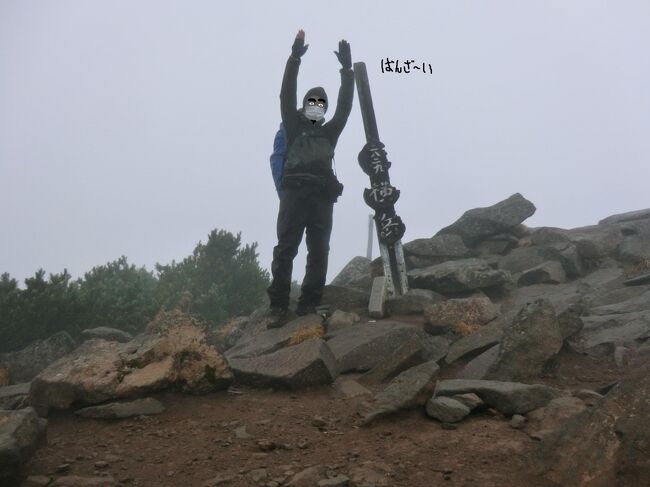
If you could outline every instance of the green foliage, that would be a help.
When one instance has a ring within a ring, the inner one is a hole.
[[[7,351],[23,347],[34,340],[47,337],[59,331],[64,330],[74,333],[77,329],[79,312],[78,289],[75,283],[70,282],[71,275],[65,270],[59,274],[50,274],[48,279],[45,279],[45,270],[39,269],[32,278],[25,279],[26,288],[22,290],[18,289],[16,280],[11,278],[5,272],[0,280],[0,351]]]
[[[159,307],[155,300],[157,281],[152,272],[143,268],[136,268],[134,264],[129,265],[126,256],[122,256],[118,259],[103,265],[94,267],[90,272],[85,273],[83,280],[79,279],[79,300],[83,311],[81,320],[84,328],[92,328],[102,326],[117,328],[133,333],[137,333],[143,330],[146,324],[155,314]]]
[[[0,353],[19,349],[38,339],[43,339],[61,331],[66,331],[76,338],[83,329],[104,326],[118,328],[135,334],[141,331],[161,308],[170,309],[178,308],[192,313],[215,326],[234,316],[250,313],[263,299],[265,290],[269,283],[268,272],[260,268],[257,261],[256,244],[241,246],[240,233],[236,236],[226,231],[212,230],[205,245],[199,242],[191,255],[179,263],[173,262],[169,265],[156,264],[158,277],[146,269],[129,265],[125,256],[107,264],[94,267],[81,278],[73,282],[66,269],[61,274],[52,274],[46,279],[44,270],[39,269],[34,276],[25,280],[25,289],[20,289],[16,280],[5,273],[0,276]]]
[[[213,324],[219,324],[231,317],[249,313],[262,302],[265,290],[269,283],[269,273],[260,268],[257,260],[256,243],[241,248],[241,234],[234,235],[224,230],[213,230],[209,235],[206,243],[199,242],[191,255],[179,263],[173,262],[169,265],[155,265],[159,275],[158,300],[165,309],[179,308],[196,314],[204,320]]]

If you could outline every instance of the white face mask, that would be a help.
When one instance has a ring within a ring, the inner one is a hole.
[[[304,112],[306,118],[313,121],[317,121],[323,118],[325,113],[325,108],[314,105],[315,106],[309,106],[305,107]]]

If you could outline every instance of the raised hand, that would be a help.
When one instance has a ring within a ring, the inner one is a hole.
[[[339,43],[339,51],[333,51],[337,57],[343,68],[351,68],[352,66],[350,47],[349,43],[345,40],[341,40]]]
[[[304,45],[305,33],[301,28],[298,32],[295,38],[294,42],[292,46],[292,56],[296,58],[300,58],[307,51],[308,45]]]

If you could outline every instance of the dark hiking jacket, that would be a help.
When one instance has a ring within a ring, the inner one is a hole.
[[[352,69],[340,69],[341,79],[341,84],[338,95],[336,110],[331,120],[325,123],[321,120],[314,123],[305,117],[302,109],[297,110],[297,77],[301,59],[290,56],[287,62],[283,78],[280,96],[282,122],[285,130],[287,146],[287,154],[284,166],[283,178],[300,178],[309,179],[315,177],[325,177],[332,173],[332,160],[338,139],[346,123],[351,110],[354,91],[354,74]]]

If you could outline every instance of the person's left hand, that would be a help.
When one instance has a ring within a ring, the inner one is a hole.
[[[334,52],[338,59],[344,69],[351,68],[352,66],[351,54],[350,47],[349,43],[345,40],[341,40],[339,43],[339,51],[334,51]]]

